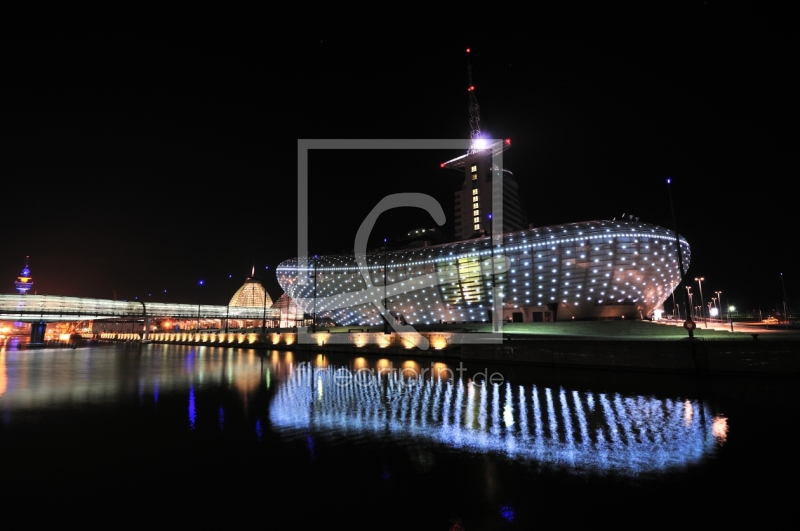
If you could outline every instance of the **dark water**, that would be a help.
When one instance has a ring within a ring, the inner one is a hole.
[[[115,345],[94,348],[28,351],[5,347],[0,352],[0,478],[5,506],[18,501],[30,517],[107,525],[164,523],[214,525],[246,524],[281,529],[308,527],[364,529],[518,529],[573,524],[626,526],[729,524],[753,514],[762,522],[784,522],[793,512],[798,467],[794,447],[798,402],[795,379],[728,378],[545,369],[511,365],[432,364],[430,359],[336,356],[204,347]]]

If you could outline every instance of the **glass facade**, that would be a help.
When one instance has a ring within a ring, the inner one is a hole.
[[[233,307],[245,307],[270,308],[273,304],[272,299],[258,279],[252,277],[247,279],[243,285],[237,290],[230,300],[229,305]]]

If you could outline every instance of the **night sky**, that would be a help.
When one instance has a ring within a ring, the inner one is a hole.
[[[37,294],[197,303],[222,304],[255,267],[274,299],[281,293],[273,271],[280,262],[297,255],[297,139],[468,139],[466,47],[470,48],[483,132],[513,141],[503,163],[517,177],[528,218],[535,226],[619,217],[624,213],[672,229],[666,178],[672,176],[678,227],[693,248],[689,277],[705,276],[704,293],[722,290],[725,304],[768,309],[782,302],[780,271],[792,301],[800,298],[797,261],[797,192],[788,179],[797,175],[796,41],[789,15],[767,7],[695,2],[654,11],[541,14],[528,18],[510,12],[487,18],[478,32],[463,22],[366,26],[345,18],[290,37],[269,25],[225,28],[71,27],[18,26],[4,35],[2,179],[6,242],[0,254],[2,293],[13,293],[13,283],[29,254]],[[424,192],[440,200],[448,219],[444,232],[452,234],[453,197],[462,175],[438,167],[460,152],[416,151],[318,151],[310,154],[311,254],[350,252],[360,221],[384,195],[397,192]],[[420,211],[409,209],[383,215],[373,237],[394,239],[410,229],[436,225]],[[197,280],[206,281],[198,296]]]

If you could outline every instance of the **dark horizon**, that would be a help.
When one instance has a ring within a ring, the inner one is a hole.
[[[619,217],[624,213],[673,229],[665,179],[671,176],[679,231],[692,246],[692,261],[686,278],[705,277],[704,292],[723,291],[723,300],[748,309],[782,304],[781,271],[790,301],[798,301],[798,271],[789,245],[794,194],[785,192],[796,155],[789,114],[795,91],[791,72],[791,34],[781,13],[711,3],[641,19],[639,28],[621,25],[610,12],[592,30],[564,28],[470,39],[460,36],[438,42],[368,42],[327,35],[282,42],[247,33],[155,30],[89,31],[18,28],[5,36],[9,94],[4,107],[7,142],[3,166],[10,237],[2,255],[3,293],[10,293],[28,254],[37,294],[124,299],[168,296],[169,302],[198,302],[197,280],[204,279],[202,301],[221,305],[255,268],[274,300],[282,293],[273,274],[280,261],[296,256],[297,139],[358,138],[468,138],[465,47],[472,47],[473,73],[484,133],[513,141],[503,163],[517,178],[529,222],[537,226]],[[310,253],[327,254],[349,250],[361,220],[385,194],[411,191],[432,194],[442,205],[452,234],[453,197],[460,174],[439,168],[439,163],[460,153],[319,152],[309,156]],[[373,238],[390,237],[434,222],[411,210],[382,216]]]

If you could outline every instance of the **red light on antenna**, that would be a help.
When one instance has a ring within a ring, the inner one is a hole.
[[[472,91],[474,90],[474,86],[470,86],[468,89],[468,91]]]
[[[446,167],[445,166],[445,163],[441,163],[440,166],[442,168]]]
[[[470,48],[467,48],[466,51],[468,53],[470,53],[471,49],[470,51]]]
[[[512,144],[511,143],[511,139],[507,139],[509,138],[505,139],[505,143],[508,145]]]

